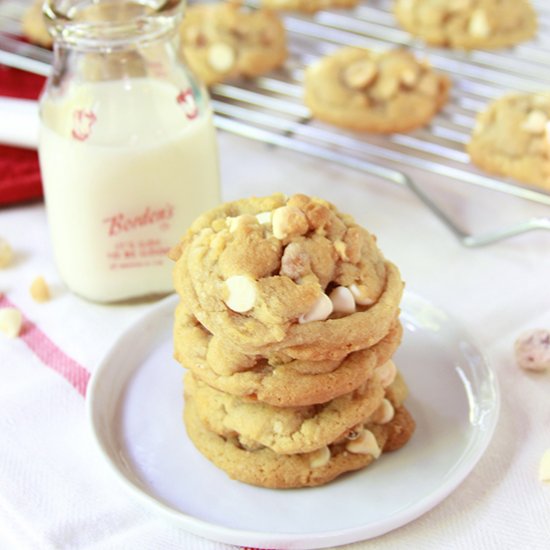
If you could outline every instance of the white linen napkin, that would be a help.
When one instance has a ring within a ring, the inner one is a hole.
[[[322,162],[221,135],[225,199],[283,191],[290,193],[300,191],[328,198],[378,235],[383,252],[400,266],[408,287],[449,311],[476,336],[499,378],[503,401],[500,421],[489,449],[466,481],[440,505],[409,525],[374,540],[349,546],[368,549],[547,549],[550,541],[550,489],[537,480],[538,460],[550,445],[550,373],[537,375],[520,372],[513,363],[512,342],[523,329],[540,326],[550,328],[550,295],[547,288],[550,271],[550,234],[535,233],[481,250],[466,250],[404,190]],[[103,467],[86,428],[83,385],[120,334],[152,305],[113,307],[89,304],[65,291],[55,268],[42,204],[15,207],[0,212],[0,236],[8,239],[18,255],[12,267],[0,271],[0,291],[6,295],[0,305],[15,304],[28,320],[26,336],[12,340],[0,336],[0,548],[35,549],[173,549],[228,550],[230,546],[198,538],[161,519],[134,501]],[[31,280],[41,274],[52,285],[53,299],[45,304],[34,303],[27,292]]]

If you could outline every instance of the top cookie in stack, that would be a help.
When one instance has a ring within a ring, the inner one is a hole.
[[[177,263],[175,269],[175,286],[185,306],[209,332],[224,339],[245,354],[254,355],[278,354],[285,358],[317,361],[340,359],[354,351],[371,347],[387,335],[397,319],[403,286],[397,267],[385,260],[377,247],[375,238],[328,202],[298,194],[289,198],[279,195],[236,201],[210,211],[196,220],[173,253]]]

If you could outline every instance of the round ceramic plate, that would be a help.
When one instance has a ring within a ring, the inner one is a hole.
[[[406,293],[402,306],[404,339],[395,359],[410,389],[407,406],[417,423],[417,429],[409,443],[399,451],[385,455],[368,468],[342,477],[325,486],[295,490],[273,490],[254,487],[231,480],[198,452],[187,437],[182,420],[183,399],[182,388],[183,368],[172,359],[172,328],[175,297],[164,301],[124,334],[94,374],[88,393],[89,419],[93,435],[112,472],[143,503],[192,533],[226,543],[246,546],[301,549],[329,547],[375,537],[410,522],[442,501],[470,472],[488,445],[498,417],[499,395],[495,378],[476,346],[447,314],[416,295]]]

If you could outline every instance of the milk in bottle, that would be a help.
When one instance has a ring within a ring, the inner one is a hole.
[[[54,70],[41,100],[41,126],[39,152],[49,225],[58,269],[67,286],[77,294],[94,301],[109,302],[166,294],[172,290],[171,263],[166,254],[196,216],[220,201],[216,142],[211,110],[205,90],[199,86],[178,59],[173,30],[180,12],[179,1],[168,1],[169,7],[155,9],[138,3],[108,2],[90,3],[89,10],[82,12],[82,1],[73,16],[75,28],[54,11],[57,0],[49,0],[51,25],[56,36]],[[148,33],[143,31],[144,21],[148,23]]]

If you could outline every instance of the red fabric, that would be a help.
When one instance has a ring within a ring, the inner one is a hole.
[[[37,199],[42,197],[42,188],[38,160],[36,151],[26,149],[0,145],[0,206],[9,204]],[[27,99],[37,99],[44,84],[45,78],[22,71],[5,67],[0,65],[0,96],[13,97]]]

